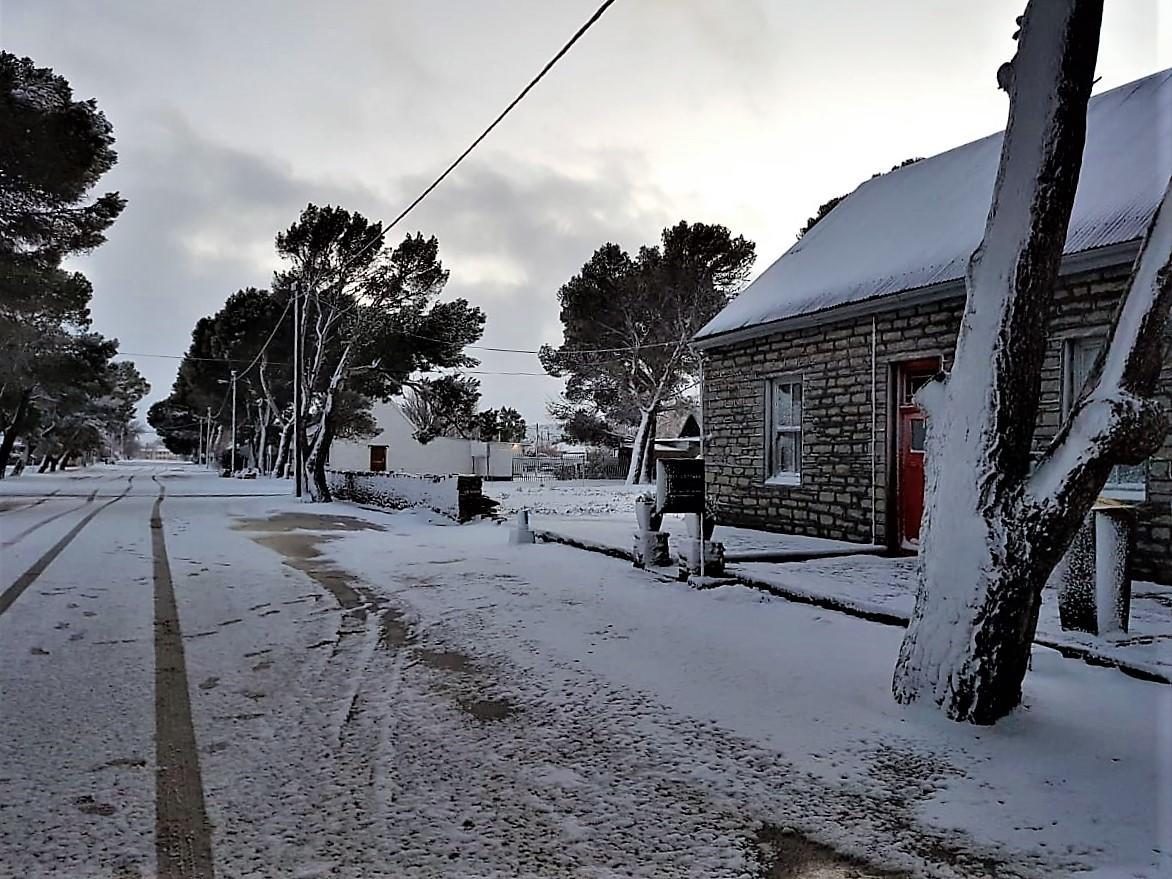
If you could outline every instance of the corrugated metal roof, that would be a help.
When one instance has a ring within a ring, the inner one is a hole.
[[[991,200],[1001,146],[1001,132],[864,182],[772,265],[697,334],[698,340],[844,305],[962,279],[970,255],[980,242]],[[1167,70],[1093,97],[1088,107],[1088,129],[1082,170],[1065,246],[1067,255],[1141,238],[1172,175],[1172,70]]]

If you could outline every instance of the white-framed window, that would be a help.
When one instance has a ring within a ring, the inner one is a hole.
[[[766,481],[771,484],[798,485],[801,479],[802,434],[802,413],[803,405],[802,382],[800,376],[785,376],[769,379],[766,383]]]
[[[1086,381],[1105,342],[1105,338],[1098,336],[1088,336],[1067,339],[1063,347],[1062,413],[1064,418],[1068,416]],[[1123,500],[1146,501],[1146,486],[1147,462],[1136,465],[1117,465],[1112,470],[1102,492],[1104,496]]]

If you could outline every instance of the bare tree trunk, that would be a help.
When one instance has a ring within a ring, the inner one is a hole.
[[[21,431],[31,397],[31,389],[24,389],[20,396],[13,417],[5,429],[3,439],[0,443],[0,479],[4,478],[13,446]]]
[[[328,502],[332,500],[326,477],[326,463],[334,432],[332,412],[333,394],[331,391],[327,397],[327,409],[323,414],[320,427],[315,439],[315,443],[307,464],[309,478],[308,483],[312,502]]]
[[[257,401],[257,422],[259,430],[253,434],[258,437],[255,446],[253,467],[259,471],[263,471],[267,475],[268,471],[265,467],[265,461],[268,438],[268,418],[265,409],[266,405],[264,401]]]
[[[1079,173],[1102,14],[1102,0],[1031,0],[1024,17],[1018,54],[998,75],[1012,100],[986,235],[969,263],[968,296],[951,375],[926,387],[917,398],[928,414],[926,496],[916,605],[895,671],[892,691],[901,703],[929,697],[952,719],[992,724],[1019,704],[1045,581],[1101,489],[1114,462],[1141,459],[1157,447],[1167,428],[1148,399],[1161,362],[1160,335],[1168,314],[1170,233],[1161,224],[1172,226],[1167,198],[1158,211],[1112,331],[1111,347],[1126,349],[1101,356],[1097,388],[1085,394],[1037,467],[1031,464],[1031,445],[1039,407],[1041,370],[1059,267]],[[1114,371],[1103,365],[1117,359],[1126,365]]]
[[[647,434],[643,455],[640,480],[641,484],[653,484],[655,480],[655,444],[657,432],[658,409],[652,413]]]
[[[289,448],[293,425],[292,418],[282,426],[275,463],[272,469],[272,475],[282,478],[285,474],[285,470],[289,453]]]
[[[625,483],[629,485],[643,484],[650,481],[647,475],[651,447],[654,441],[655,429],[655,422],[658,412],[658,405],[654,404],[647,409],[641,410],[639,423],[632,445],[632,454]]]

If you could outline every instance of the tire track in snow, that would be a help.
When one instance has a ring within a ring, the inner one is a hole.
[[[13,583],[0,596],[0,615],[2,615],[44,571],[76,537],[86,525],[105,509],[125,497],[130,492],[134,477],[131,476],[123,492],[95,509],[84,517]]]
[[[198,751],[196,745],[181,629],[161,518],[161,507],[166,495],[165,485],[155,476],[151,476],[159,486],[150,519],[154,577],[156,776],[156,854],[158,879],[214,879],[210,823],[207,816]]]
[[[31,509],[44,503],[60,493],[64,489],[58,489],[30,503],[22,504],[10,507],[0,511],[0,515],[7,513]]]
[[[6,548],[16,544],[21,540],[43,527],[64,516],[74,512],[92,503],[97,495],[98,489],[95,489],[86,499],[83,503],[69,508],[63,511],[53,515],[25,529],[14,537],[4,541],[0,546]]]

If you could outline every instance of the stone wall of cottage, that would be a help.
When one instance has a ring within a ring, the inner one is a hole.
[[[964,301],[958,298],[778,333],[705,352],[706,479],[710,503],[720,523],[851,541],[894,545],[897,525],[888,498],[894,430],[888,419],[895,373],[899,363],[936,355],[949,365]],[[1057,430],[1061,418],[1063,349],[1069,337],[1105,334],[1128,275],[1123,269],[1072,276],[1063,283],[1046,353],[1036,446],[1041,448]],[[765,407],[768,378],[801,375],[804,399],[801,485],[767,485]],[[1136,575],[1143,579],[1172,583],[1172,441],[1171,437],[1149,463],[1147,501],[1139,510]],[[1164,405],[1172,408],[1172,351],[1160,379]],[[872,379],[872,329],[875,343],[874,383]],[[872,417],[876,432],[872,454]]]

